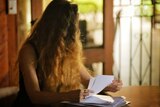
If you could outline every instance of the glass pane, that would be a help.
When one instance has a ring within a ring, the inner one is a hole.
[[[142,5],[138,6],[126,6],[119,8],[121,7],[114,7],[114,18],[118,12],[119,11],[121,10],[121,14],[120,15],[124,17],[131,16],[152,16],[153,14],[153,5]]]
[[[114,1],[114,5],[120,5],[120,0],[114,0],[113,3]]]
[[[135,6],[134,9],[134,16],[141,16],[142,12],[141,14],[142,10],[142,7],[140,6]]]
[[[80,27],[81,33],[81,38],[84,48],[97,47],[99,47],[103,45],[103,10],[102,12],[103,8],[103,0],[70,0],[74,3],[78,4],[79,10]]]
[[[96,62],[89,65],[87,65],[85,66],[89,69],[92,76],[101,75],[103,74],[103,62]]]
[[[159,34],[160,24],[160,4],[156,0],[155,5],[153,5],[151,0],[131,0],[131,4],[125,5],[121,5],[121,3],[118,5],[114,5],[114,10],[115,26],[116,30],[115,35],[113,57],[114,57],[114,61],[113,72],[120,72],[120,76],[125,86],[126,85],[146,85],[159,84],[159,80],[160,76],[159,67],[155,68],[152,67],[156,65],[153,65],[152,63],[156,64],[155,60],[160,60],[155,58],[153,61],[152,58],[155,55],[159,56],[160,55],[155,53],[160,50],[159,49],[159,45],[155,45],[158,43],[159,44],[159,40],[157,38]],[[119,11],[120,11],[120,16],[118,17],[116,16]],[[155,51],[154,55],[151,55],[153,51]],[[153,49],[157,47],[158,50]],[[119,1],[117,0],[113,0],[117,2]],[[119,0],[120,3],[123,0]],[[155,7],[155,11],[154,13],[154,9]],[[158,66],[159,62],[158,62],[157,66]],[[154,23],[151,22],[154,21]]]
[[[145,4],[152,4],[152,1],[150,0],[143,0],[142,3]]]
[[[160,16],[160,4],[155,4],[155,14],[158,15],[159,14]]]
[[[155,4],[155,18],[154,16],[155,23],[155,27],[158,29],[160,29],[160,4]]]
[[[141,0],[131,0],[131,4],[134,5],[140,5],[141,4]]]
[[[143,7],[143,13],[142,11],[143,15],[144,16],[152,16],[153,14],[153,5],[143,5],[142,9]]]
[[[121,5],[129,5],[130,4],[130,0],[121,0]]]

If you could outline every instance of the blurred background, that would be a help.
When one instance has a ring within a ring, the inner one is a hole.
[[[101,74],[113,74],[123,80],[124,86],[144,85],[147,86],[160,86],[160,0],[69,0],[72,2],[78,4],[79,8],[80,20],[81,39],[83,46],[84,51],[84,55],[86,58],[85,65],[91,70],[91,74],[94,76]],[[18,52],[23,42],[28,36],[33,24],[42,14],[48,4],[52,0],[0,0],[0,87],[18,86],[18,71],[16,66],[15,66],[17,58]]]

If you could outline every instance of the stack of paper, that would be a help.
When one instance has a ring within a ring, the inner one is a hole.
[[[89,85],[88,88],[89,89],[94,91],[94,93],[89,93],[91,94],[79,103],[90,105],[103,106],[109,105],[107,106],[117,107],[121,106],[126,105],[126,102],[124,97],[113,97],[105,95],[98,95],[99,91],[100,92],[106,87],[111,84],[114,79],[114,76],[112,75],[98,75],[95,77],[90,79]]]
[[[90,79],[90,80],[88,88],[89,89],[94,91],[94,93],[90,93],[89,96],[88,96],[79,103],[66,102],[66,101],[62,103],[68,103],[72,105],[84,106],[89,105],[97,106],[98,107],[98,106],[101,107],[120,107],[126,105],[128,103],[125,99],[125,97],[115,97],[104,95],[98,95],[98,93],[102,91],[105,87],[111,84],[114,78],[114,76],[112,75],[99,75],[95,77]]]
[[[99,104],[111,104],[115,101],[114,100],[111,96],[101,95],[92,95],[90,96],[85,99],[81,101],[81,103],[88,104],[96,104],[94,103]]]
[[[126,105],[130,103],[128,102],[122,97],[113,97],[114,102],[110,103],[111,102],[106,103],[108,102],[104,103],[97,102],[97,100],[91,103],[76,103],[65,101],[61,103],[65,104],[73,105],[77,106],[90,107],[90,106],[97,107],[121,107]]]
[[[124,97],[116,97],[106,96],[106,98],[104,99],[100,99],[96,100],[98,99],[92,100],[92,102],[88,103],[90,102],[84,103],[78,103],[81,104],[81,106],[90,105],[90,106],[103,107],[118,107],[125,106],[125,105],[130,103],[126,101]],[[76,104],[75,102],[74,105]],[[104,96],[103,94],[102,96]]]

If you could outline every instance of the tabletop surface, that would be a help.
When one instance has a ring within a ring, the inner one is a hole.
[[[125,96],[126,98],[126,100],[132,102],[126,107],[130,106],[128,107],[160,107],[160,87],[156,86],[127,86],[129,87],[124,87],[119,91],[115,93],[108,92],[106,93],[112,96]],[[77,107],[79,106],[68,105],[64,104],[66,105],[59,106],[62,107]],[[0,93],[3,94],[5,93],[3,91],[8,89],[4,89],[2,90],[1,88]],[[90,107],[92,106],[88,106],[86,107]],[[16,89],[14,88],[13,88],[14,90]],[[1,97],[3,96],[2,94]],[[7,92],[8,94],[8,91]]]
[[[156,86],[131,86],[127,87],[124,87],[119,91],[115,93],[107,93],[113,96],[124,96],[127,98],[125,99],[131,102],[131,104],[130,102],[129,107],[160,107],[160,87]]]
[[[156,86],[127,86],[129,87],[124,87],[119,91],[115,93],[108,92],[106,93],[112,96],[125,96],[127,101],[128,101],[132,102],[130,104],[125,106],[126,107],[160,107],[160,87]],[[69,105],[65,105],[65,107],[79,107],[77,106]],[[85,106],[88,107],[94,107],[92,106]]]

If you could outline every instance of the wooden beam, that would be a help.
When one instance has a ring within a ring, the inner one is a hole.
[[[42,5],[43,1],[41,0],[31,0],[31,19],[32,21],[37,19],[40,18],[40,17],[42,14],[43,3]]]
[[[94,62],[104,62],[105,57],[104,54],[104,49],[102,48],[92,48],[90,49],[85,49],[84,54],[84,55],[86,59],[86,64],[92,64]]]
[[[104,74],[112,74],[113,60],[113,49],[114,33],[114,29],[113,14],[113,0],[103,0],[104,2],[103,11],[104,9],[104,46],[105,50],[104,55],[105,53],[104,57],[105,55],[104,70]]]
[[[4,87],[8,86],[9,83],[8,78],[8,68],[9,70],[8,61],[8,39],[7,26],[7,22],[6,7],[6,0],[0,0],[0,87]]]
[[[17,15],[8,15],[7,18],[8,27],[7,25],[8,29],[8,36],[9,34],[8,41],[8,55],[9,61],[8,59],[9,63],[9,85],[12,86],[18,86],[18,71],[15,69],[17,69],[16,66],[17,68],[16,63],[17,59],[18,55],[17,57],[18,49],[18,43],[17,28]]]

